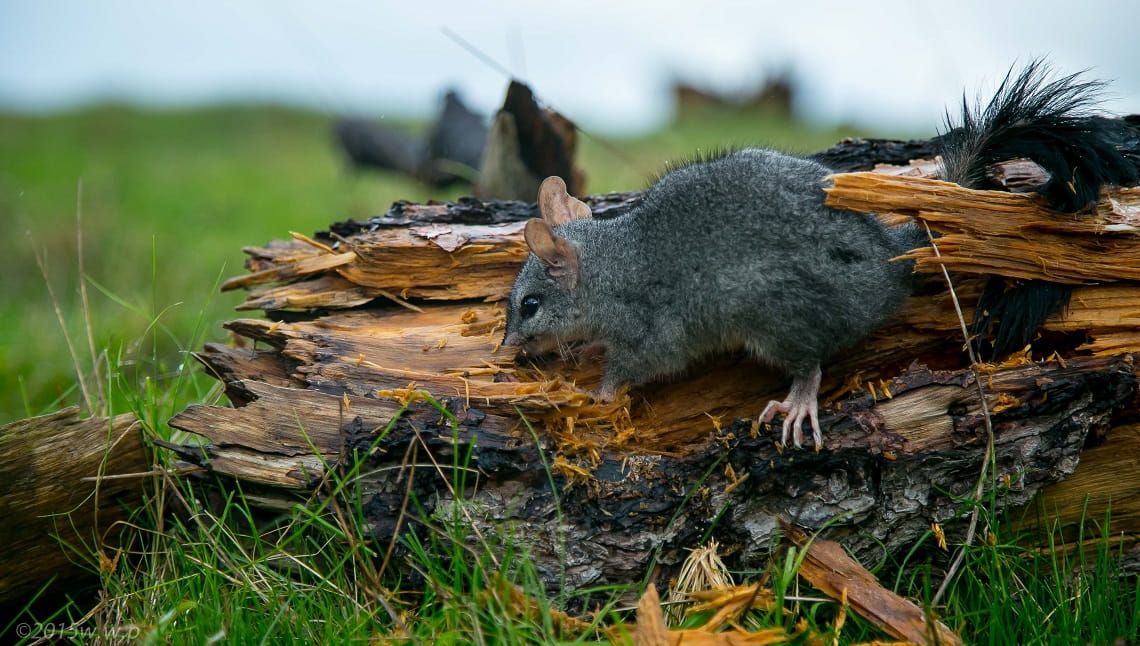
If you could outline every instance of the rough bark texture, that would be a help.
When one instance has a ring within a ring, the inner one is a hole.
[[[250,273],[226,282],[251,294],[241,309],[266,311],[268,319],[239,319],[226,324],[235,334],[257,342],[257,349],[210,345],[196,355],[225,386],[233,407],[191,406],[171,423],[202,436],[204,443],[169,447],[222,477],[201,479],[203,488],[238,483],[252,503],[275,513],[321,490],[326,464],[342,470],[363,462],[362,486],[374,535],[381,540],[458,517],[472,532],[471,540],[520,539],[530,547],[547,583],[566,589],[639,580],[654,567],[660,581],[707,535],[718,538],[735,568],[762,567],[782,518],[811,529],[842,516],[827,532],[866,562],[909,549],[930,524],[951,518],[978,474],[985,437],[975,380],[966,366],[952,299],[940,277],[926,280],[896,320],[825,368],[824,451],[782,452],[751,420],[767,399],[784,394],[784,378],[735,355],[713,358],[672,382],[642,387],[605,406],[592,401],[587,390],[597,385],[602,357],[583,352],[528,365],[501,348],[502,298],[526,252],[519,223],[534,215],[533,203],[463,200],[455,204],[398,204],[369,222],[343,221],[314,236],[248,249]],[[1028,352],[980,371],[989,410],[993,413],[1001,506],[1020,506],[1034,499],[1019,527],[1059,522],[1067,540],[1079,541],[1081,524],[1112,516],[1111,535],[1140,564],[1140,427],[1133,355],[1140,350],[1139,189],[1109,191],[1092,215],[1059,217],[1024,195],[970,191],[928,179],[936,166],[920,161],[867,174],[836,175],[828,199],[835,206],[923,220],[942,233],[939,259],[929,249],[912,252],[926,271],[949,267],[967,319],[988,273],[1078,283],[1068,311],[1049,320]],[[60,584],[88,575],[60,545],[100,545],[142,494],[143,478],[102,478],[148,471],[151,464],[131,416],[82,420],[73,409],[0,427],[0,508],[9,555],[0,575],[0,606],[33,591],[50,575]],[[596,217],[618,216],[638,202],[639,193],[587,197]],[[994,168],[1015,189],[1038,180],[1031,167]],[[863,142],[871,165],[894,160],[894,146]],[[442,403],[446,414],[418,396],[421,389]],[[416,500],[427,519],[410,513],[407,500]]]
[[[80,565],[79,559],[89,559],[107,544],[116,545],[121,523],[142,499],[145,477],[114,478],[118,475],[145,473],[151,469],[151,456],[141,440],[138,422],[130,413],[112,418],[95,417],[82,419],[76,406],[48,415],[22,420],[0,427],[0,531],[5,549],[0,554],[0,608],[37,591],[52,576],[56,591],[81,582],[95,582],[97,564]]]
[[[386,540],[413,521],[401,515],[409,489],[433,522],[446,523],[461,517],[483,537],[521,537],[552,586],[561,581],[571,589],[638,580],[650,564],[678,565],[711,525],[734,565],[746,569],[763,567],[782,518],[812,529],[845,514],[845,522],[831,534],[865,560],[906,549],[935,522],[947,520],[962,508],[951,496],[965,496],[977,477],[985,434],[975,386],[966,373],[914,369],[893,384],[894,398],[876,403],[868,396],[851,400],[823,418],[829,447],[821,452],[777,450],[772,436],[742,419],[718,430],[708,428],[684,456],[562,445],[557,434],[532,433],[509,414],[466,407],[462,396],[443,400],[459,419],[455,428],[433,405],[412,403],[405,412],[398,402],[242,380],[229,386],[250,402],[237,410],[194,405],[171,423],[212,438],[206,450],[182,449],[185,458],[237,479],[307,494],[322,478],[325,461],[347,467],[359,458],[365,460],[361,482],[376,538]],[[1107,430],[1113,415],[1131,403],[1136,385],[1131,363],[1123,358],[1089,358],[1060,363],[1026,363],[984,376],[995,421],[996,464],[1000,473],[1012,477],[1002,504],[1027,503],[1043,486],[1072,474],[1090,430]],[[287,507],[289,495],[258,493]],[[456,455],[462,456],[460,471],[450,469]],[[459,500],[448,487],[461,481]]]
[[[717,356],[670,382],[622,392],[613,404],[596,404],[587,392],[598,384],[602,357],[581,352],[536,363],[520,363],[501,344],[504,297],[526,252],[519,222],[533,215],[533,204],[468,200],[457,204],[396,204],[388,214],[368,221],[339,223],[317,236],[250,250],[249,274],[226,284],[251,290],[244,308],[267,310],[268,319],[239,319],[226,327],[259,343],[260,350],[210,345],[197,356],[225,385],[236,408],[193,406],[170,423],[205,437],[204,447],[173,447],[185,457],[237,481],[265,507],[280,510],[319,487],[326,463],[342,469],[363,460],[362,486],[373,531],[379,540],[458,517],[482,541],[508,536],[527,543],[547,583],[565,589],[637,581],[656,565],[661,578],[709,533],[727,548],[730,565],[746,569],[763,566],[781,518],[811,529],[842,517],[828,532],[865,561],[908,550],[932,523],[952,519],[979,474],[986,438],[977,387],[966,361],[953,300],[937,265],[897,320],[824,368],[823,451],[779,451],[772,432],[751,422],[767,399],[783,395],[785,378],[738,356]],[[1008,245],[975,268],[1017,277],[1029,266],[1065,267],[1073,282],[1102,281],[1077,287],[1069,311],[1050,319],[1028,352],[980,370],[988,407],[993,416],[1000,506],[1023,506],[1041,491],[1063,523],[1081,520],[1079,498],[1056,483],[1071,475],[1113,496],[1114,531],[1130,538],[1140,534],[1140,515],[1119,497],[1140,489],[1140,472],[1110,466],[1135,455],[1096,448],[1098,469],[1117,470],[1111,487],[1078,468],[1082,447],[1130,447],[1137,404],[1132,352],[1140,352],[1140,319],[1131,250],[1139,239],[1128,228],[1130,191],[1110,193],[1096,216],[1079,221],[1043,212],[1026,196],[972,192],[926,178],[933,165],[917,163],[872,175],[836,176],[829,199],[863,200],[888,215],[920,217],[950,234],[939,240],[1041,238],[1053,247]],[[986,275],[954,272],[955,291],[969,317]],[[597,218],[621,214],[639,199],[636,193],[587,198]],[[1093,249],[1110,250],[1125,267],[1095,266],[1095,258],[1070,259]],[[1033,172],[997,169],[1024,184]],[[443,404],[447,414],[417,396],[421,389]],[[429,519],[408,514],[409,498]],[[1065,260],[1041,261],[1045,250]]]
[[[828,149],[812,154],[810,158],[836,171],[845,173],[870,170],[879,164],[905,166],[913,160],[934,159],[939,151],[938,139],[901,141],[888,139],[848,138]]]

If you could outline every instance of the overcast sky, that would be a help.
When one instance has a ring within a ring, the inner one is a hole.
[[[329,113],[352,112],[376,117],[430,114],[445,86],[455,86],[475,106],[488,113],[501,101],[508,75],[446,36],[447,29],[529,83],[541,99],[586,127],[609,133],[659,127],[670,111],[668,88],[674,76],[724,92],[750,88],[771,71],[788,70],[799,83],[798,110],[813,121],[859,123],[885,132],[926,133],[939,126],[945,105],[956,102],[964,90],[986,93],[1013,62],[1046,55],[1064,73],[1092,67],[1091,76],[1113,80],[1109,110],[1122,113],[1140,112],[1140,2],[1044,1],[1017,3],[996,0],[852,2],[669,2],[665,0],[479,1],[249,0],[0,0],[0,108],[57,109],[110,98],[160,105],[193,105],[221,101],[274,101],[310,107]]]

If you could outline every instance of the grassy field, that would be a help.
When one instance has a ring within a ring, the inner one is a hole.
[[[112,106],[53,116],[0,115],[0,220],[8,224],[0,255],[0,281],[5,299],[0,315],[0,423],[82,401],[86,389],[96,410],[136,411],[155,434],[166,435],[165,419],[189,403],[215,399],[218,392],[185,355],[207,341],[223,341],[220,322],[234,317],[240,294],[218,294],[219,279],[243,273],[241,247],[323,228],[332,221],[378,215],[395,199],[447,199],[458,193],[436,193],[396,176],[346,174],[330,143],[328,116],[266,107],[231,107],[180,112],[151,112]],[[218,518],[186,501],[199,514],[186,526],[163,514],[170,489],[139,513],[140,532],[130,564],[103,571],[103,597],[92,618],[76,625],[149,643],[214,643],[383,641],[397,636],[410,643],[553,643],[596,640],[599,635],[560,636],[546,614],[522,614],[501,595],[500,576],[519,584],[545,609],[547,592],[537,589],[525,555],[494,545],[501,568],[492,568],[492,553],[465,545],[461,521],[420,541],[409,539],[410,567],[427,581],[426,587],[376,569],[386,547],[371,545],[350,509],[337,524],[311,509],[296,508],[278,540],[270,542],[241,528],[248,511],[239,498]],[[1108,643],[1140,632],[1140,596],[1132,579],[1122,578],[1107,540],[1094,541],[1086,554],[1022,552],[1001,530],[1001,519],[986,518],[993,538],[970,549],[961,575],[946,598],[943,616],[972,643]],[[760,143],[804,151],[825,147],[850,132],[814,130],[771,115],[721,112],[691,117],[660,133],[630,142],[584,138],[582,156],[591,192],[637,188],[669,159],[724,145]],[[836,605],[808,602],[791,614],[756,611],[743,620],[748,625],[786,625],[800,617],[823,636],[833,633]],[[916,559],[887,580],[905,594],[928,600],[941,575],[929,562]],[[91,608],[79,600],[37,615],[38,621],[74,622]],[[884,637],[862,621],[850,617],[839,643]],[[788,561],[779,561],[768,574],[781,593],[792,592],[796,576]],[[619,621],[612,606],[601,609],[597,621]]]
[[[0,340],[0,364],[5,366],[0,398],[0,422],[79,401],[75,368],[53,306],[58,305],[70,335],[79,343],[80,371],[91,372],[92,358],[84,337],[77,233],[81,233],[95,348],[126,360],[137,376],[161,379],[176,367],[199,329],[207,340],[222,340],[219,323],[229,317],[240,296],[217,293],[218,278],[243,272],[241,247],[287,236],[290,230],[311,232],[337,219],[375,215],[395,196],[421,200],[430,196],[417,185],[381,177],[353,178],[343,172],[329,144],[327,117],[269,108],[228,108],[187,112],[143,112],[121,107],[108,107],[52,117],[0,116],[0,218],[9,225],[0,259],[0,281],[6,298],[0,321],[7,333]],[[42,257],[47,279],[37,266],[36,254]]]
[[[328,116],[270,108],[222,108],[183,112],[145,112],[123,107],[105,107],[43,118],[0,114],[0,220],[8,225],[0,250],[0,286],[6,299],[0,318],[5,333],[0,340],[0,423],[80,401],[76,370],[55,310],[56,305],[77,348],[80,372],[91,372],[92,359],[83,324],[77,233],[83,237],[83,273],[87,279],[94,348],[127,360],[135,377],[164,378],[199,334],[207,340],[222,340],[221,322],[231,317],[240,295],[217,293],[218,279],[243,272],[241,247],[287,237],[290,230],[309,233],[349,217],[362,219],[384,212],[394,200],[448,199],[460,194],[461,188],[439,193],[394,175],[347,173],[331,145]],[[750,114],[719,114],[717,118],[688,120],[683,126],[640,141],[610,143],[584,136],[582,159],[589,176],[590,191],[637,189],[669,159],[729,143],[767,142],[809,150],[831,145],[839,135]],[[46,280],[37,263],[37,254],[42,258]]]

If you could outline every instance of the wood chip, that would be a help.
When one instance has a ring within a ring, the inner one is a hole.
[[[845,597],[853,611],[894,637],[920,644],[951,646],[963,644],[962,639],[944,624],[936,620],[920,607],[883,587],[871,573],[849,556],[839,543],[817,537],[813,539],[799,529],[783,524],[786,536],[798,547],[807,551],[798,573],[811,585],[825,594],[838,600]]]

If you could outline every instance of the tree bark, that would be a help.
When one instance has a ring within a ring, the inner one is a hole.
[[[325,468],[346,469],[361,461],[371,532],[382,541],[460,516],[476,537],[524,539],[547,583],[569,589],[639,580],[656,566],[659,581],[708,535],[718,538],[735,568],[762,567],[781,518],[812,529],[839,518],[827,531],[866,562],[910,548],[932,523],[951,519],[979,473],[986,438],[975,376],[967,367],[952,297],[940,278],[926,280],[895,321],[825,367],[823,423],[826,447],[820,452],[779,450],[772,431],[751,422],[766,400],[784,395],[785,378],[736,355],[713,358],[673,381],[636,389],[605,405],[591,400],[603,358],[585,352],[527,364],[501,348],[503,297],[526,254],[519,223],[535,215],[532,203],[467,200],[454,204],[396,204],[382,218],[337,223],[318,235],[248,249],[250,274],[229,280],[224,288],[250,290],[242,309],[266,311],[268,319],[237,319],[226,327],[260,346],[256,350],[210,344],[197,356],[225,386],[233,407],[191,406],[170,424],[200,435],[205,443],[167,446],[221,477],[199,479],[202,488],[240,484],[251,503],[277,513],[321,490]],[[935,166],[922,161],[869,174],[836,175],[828,199],[833,206],[922,219],[941,232],[939,258],[929,249],[912,252],[923,269],[939,273],[948,265],[967,319],[988,273],[1077,283],[1069,310],[1049,320],[1026,354],[980,369],[987,405],[993,416],[1001,508],[1035,504],[1017,527],[1028,528],[1040,519],[1060,521],[1066,540],[1079,541],[1081,523],[1113,518],[1109,531],[1140,564],[1140,429],[1133,358],[1140,349],[1135,225],[1140,190],[1108,192],[1092,216],[1056,216],[1027,196],[970,191],[927,179]],[[91,575],[71,562],[63,545],[101,545],[142,492],[144,478],[95,478],[146,473],[152,466],[130,415],[83,421],[71,410],[0,427],[0,511],[10,555],[0,578],[0,604],[11,603],[54,574],[61,583]],[[616,217],[639,203],[640,193],[586,197],[596,217]],[[424,504],[427,519],[409,517],[404,503],[409,490]],[[1019,168],[997,172],[1020,186],[1034,175]],[[867,146],[871,167],[886,153],[895,147]],[[442,403],[447,415],[418,396],[421,390]]]
[[[361,482],[375,538],[390,541],[402,531],[424,531],[419,522],[463,518],[474,538],[523,537],[547,583],[570,589],[638,580],[655,565],[661,578],[698,542],[712,535],[731,553],[729,564],[746,569],[763,566],[782,518],[812,530],[840,518],[828,531],[864,561],[907,550],[936,522],[952,520],[979,475],[986,442],[977,384],[967,364],[953,297],[959,298],[968,320],[987,275],[954,271],[952,296],[936,263],[922,266],[939,272],[916,291],[899,318],[824,368],[823,451],[780,451],[772,431],[751,421],[767,400],[784,395],[785,378],[736,355],[712,358],[675,380],[623,392],[612,404],[597,404],[588,393],[600,380],[602,357],[588,353],[527,363],[500,347],[504,315],[501,303],[526,252],[519,223],[534,215],[533,204],[468,200],[458,204],[398,205],[368,223],[344,222],[311,239],[249,250],[251,273],[226,284],[252,290],[244,308],[267,310],[268,319],[236,319],[226,327],[262,346],[257,351],[210,345],[197,356],[223,382],[236,408],[193,406],[170,423],[207,438],[206,447],[173,447],[186,458],[256,489],[259,503],[277,510],[320,487],[326,464],[342,469],[364,460]],[[1082,447],[1095,453],[1092,470],[1134,459],[1129,449],[1137,405],[1133,353],[1140,352],[1140,320],[1132,310],[1140,294],[1131,281],[1133,237],[1124,232],[1134,191],[1109,193],[1096,215],[1080,220],[1043,212],[1031,196],[970,191],[930,179],[932,164],[921,162],[871,173],[835,176],[828,196],[834,205],[922,219],[943,230],[972,228],[966,235],[1015,238],[1040,229],[1051,246],[1004,247],[983,269],[987,274],[1039,264],[1044,249],[1066,254],[1108,246],[1124,266],[1108,268],[1091,257],[1066,261],[1067,272],[1079,286],[1068,311],[1052,318],[1026,354],[981,368],[981,381],[993,419],[1000,508],[1024,506],[1039,493],[1063,524],[1082,520],[1080,498],[1058,483],[1071,475],[1106,492],[1090,495],[1103,506],[1112,495],[1114,531],[1133,539],[1140,534],[1140,506],[1120,497],[1140,489],[1140,470],[1118,471],[1111,486],[1078,469]],[[639,201],[638,193],[587,197],[596,217],[619,216]],[[410,490],[425,507],[428,519],[411,520],[403,506]],[[1032,183],[1033,173],[1019,168],[994,171]],[[420,390],[442,403],[449,416],[417,397]],[[471,460],[453,470],[456,455]]]
[[[37,591],[50,578],[56,591],[78,584],[96,582],[100,564],[89,561],[99,555],[115,559],[114,549],[123,524],[142,499],[146,479],[137,475],[151,471],[151,456],[141,440],[139,423],[132,414],[82,419],[76,406],[47,415],[23,420],[0,427],[0,514],[4,549],[0,555],[0,607],[8,606]],[[115,477],[134,473],[135,477]]]
[[[557,431],[533,433],[493,399],[443,397],[442,403],[455,417],[455,426],[432,405],[418,401],[405,408],[396,400],[354,394],[347,378],[340,388],[305,389],[250,380],[229,380],[229,390],[248,403],[239,408],[192,406],[171,421],[173,426],[209,437],[209,446],[178,448],[185,459],[208,466],[213,472],[260,486],[255,498],[269,508],[286,508],[299,496],[308,495],[324,477],[324,463],[346,468],[363,459],[360,482],[375,539],[386,541],[413,522],[402,514],[410,490],[432,522],[447,524],[458,516],[487,541],[522,536],[548,584],[574,588],[637,581],[651,564],[676,567],[709,530],[731,556],[729,565],[746,569],[763,568],[782,518],[811,529],[842,519],[829,533],[866,562],[909,548],[932,524],[953,518],[978,477],[986,440],[976,385],[968,371],[942,372],[915,367],[890,384],[891,398],[876,401],[869,395],[853,398],[822,416],[828,447],[819,452],[779,450],[772,432],[755,427],[750,419],[736,420],[717,430],[712,422],[685,450],[669,453],[650,451],[651,437],[636,447],[601,446],[580,435],[570,439]],[[1084,443],[1110,427],[1114,416],[1133,404],[1137,382],[1129,356],[1020,364],[983,375],[989,409],[994,413],[995,461],[1003,488],[998,497],[1001,507],[1024,505],[1043,487],[1074,473]],[[247,372],[233,350],[213,347],[202,358],[225,379]],[[1061,508],[1067,522],[1079,515],[1079,505]],[[223,361],[237,368],[236,373],[221,369]]]

